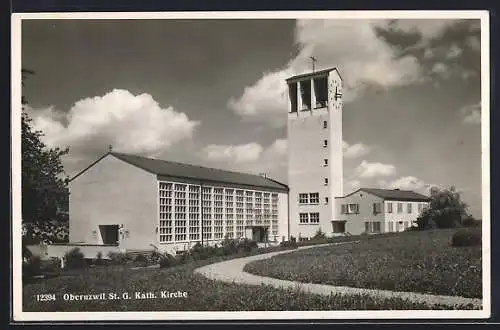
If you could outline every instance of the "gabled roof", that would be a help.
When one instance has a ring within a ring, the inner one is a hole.
[[[296,75],[286,79],[286,82],[289,83],[295,81],[301,80],[303,78],[308,77],[321,76],[327,74],[332,71],[336,70],[338,74],[341,79],[342,79],[340,73],[337,68],[333,67],[334,68],[330,68],[318,71],[306,73],[298,75]]]
[[[127,163],[142,169],[158,176],[174,177],[214,182],[227,183],[272,189],[287,192],[288,186],[272,179],[258,175],[230,171],[188,164],[149,158],[139,156],[120,153],[110,152],[91,165],[70,180],[74,179],[107,155],[111,155]]]
[[[406,201],[430,201],[430,198],[424,195],[409,190],[391,189],[366,188],[365,188],[361,188],[343,197],[350,196],[360,191],[364,191],[364,192],[372,194],[381,198],[385,200]]]

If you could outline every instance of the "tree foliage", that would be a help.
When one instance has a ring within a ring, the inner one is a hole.
[[[49,148],[42,141],[43,133],[32,128],[32,120],[27,113],[25,108],[27,101],[23,94],[22,99],[23,108],[22,112],[21,129],[22,140],[21,144],[22,160],[22,221],[26,239],[31,240],[49,242],[63,241],[67,239],[68,205],[68,179],[65,174],[61,157],[68,153],[69,149]],[[22,83],[24,87],[26,76],[34,72],[22,69]]]
[[[467,213],[467,204],[462,201],[460,194],[453,186],[449,189],[440,189],[435,187],[431,189],[431,199],[429,207],[423,210],[417,221],[418,227],[421,229],[438,228],[453,228],[462,226],[463,219],[465,219],[469,216]]]

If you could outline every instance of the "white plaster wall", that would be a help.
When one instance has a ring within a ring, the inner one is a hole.
[[[419,202],[397,201],[385,201],[384,209],[386,210],[385,215],[385,221],[386,231],[390,230],[389,229],[389,222],[393,222],[393,231],[404,231],[404,226],[404,222],[408,222],[408,226],[411,226],[412,224],[416,225],[416,221],[420,213],[418,210],[418,205],[421,204],[425,205],[424,208],[429,206],[429,202]],[[403,203],[403,212],[398,214],[397,208],[398,203]],[[387,203],[392,203],[392,213],[387,212],[388,208]],[[408,204],[412,204],[412,212],[410,215],[407,211]],[[403,224],[400,224],[401,221]]]
[[[125,237],[120,237],[120,249],[151,249],[150,244],[157,244],[156,226],[158,221],[157,204],[157,189],[156,176],[116,158],[112,155],[108,155],[71,182],[69,186],[70,192],[70,208],[69,235],[70,243],[102,244],[102,239],[98,225],[123,225],[122,231]],[[124,234],[128,230],[128,237]]]
[[[290,235],[297,237],[312,237],[320,229],[328,235],[332,234],[331,220],[336,212],[334,198],[343,195],[343,163],[342,140],[342,98],[335,99],[335,87],[338,93],[342,93],[342,81],[336,70],[330,72],[328,79],[329,100],[327,107],[323,108],[288,113],[288,125],[287,129],[288,145],[288,172],[290,220]],[[298,199],[299,193],[313,193],[318,191],[320,199],[318,205],[298,205]],[[300,212],[320,212],[320,224],[299,224],[299,216]],[[324,120],[328,122],[327,130],[323,128]],[[323,143],[324,139],[328,140],[328,145],[325,149]],[[324,166],[324,158],[328,159],[328,166]],[[328,185],[324,184],[324,178],[328,178]],[[300,92],[298,88],[298,99],[300,105]],[[325,196],[329,199],[328,204],[325,203]]]
[[[365,222],[380,222],[381,232],[384,232],[384,203],[383,199],[377,196],[361,191],[356,193],[343,198],[337,198],[335,202],[338,212],[336,216],[336,220],[346,220],[346,232],[356,235],[362,234],[365,230]],[[359,204],[359,214],[340,214],[342,204]],[[377,214],[373,213],[373,203],[381,203],[381,212]]]

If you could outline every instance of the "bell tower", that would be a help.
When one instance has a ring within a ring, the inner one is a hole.
[[[286,80],[288,88],[289,104],[287,133],[288,145],[288,170],[290,235],[296,238],[312,238],[319,229],[327,235],[331,235],[333,230],[331,222],[335,213],[335,197],[343,197],[343,148],[342,125],[342,78],[336,68],[332,68],[291,77]]]

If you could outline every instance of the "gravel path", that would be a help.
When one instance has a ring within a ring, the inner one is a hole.
[[[242,284],[259,285],[263,284],[272,286],[276,288],[299,288],[308,293],[324,295],[336,294],[357,295],[369,295],[384,298],[398,297],[418,303],[419,302],[431,305],[435,304],[451,306],[462,306],[471,304],[475,307],[482,308],[482,299],[453,296],[434,295],[409,292],[398,292],[385,290],[381,290],[349,287],[297,282],[266,277],[251,274],[243,271],[244,266],[248,263],[257,260],[267,259],[280,254],[293,252],[297,250],[286,250],[270,253],[257,255],[225,261],[208,265],[194,270],[198,273],[210,279],[226,282]],[[300,250],[329,245],[331,244],[320,244],[322,245],[309,246],[297,248]],[[344,242],[342,243],[334,243],[334,245],[356,243],[354,242]]]

